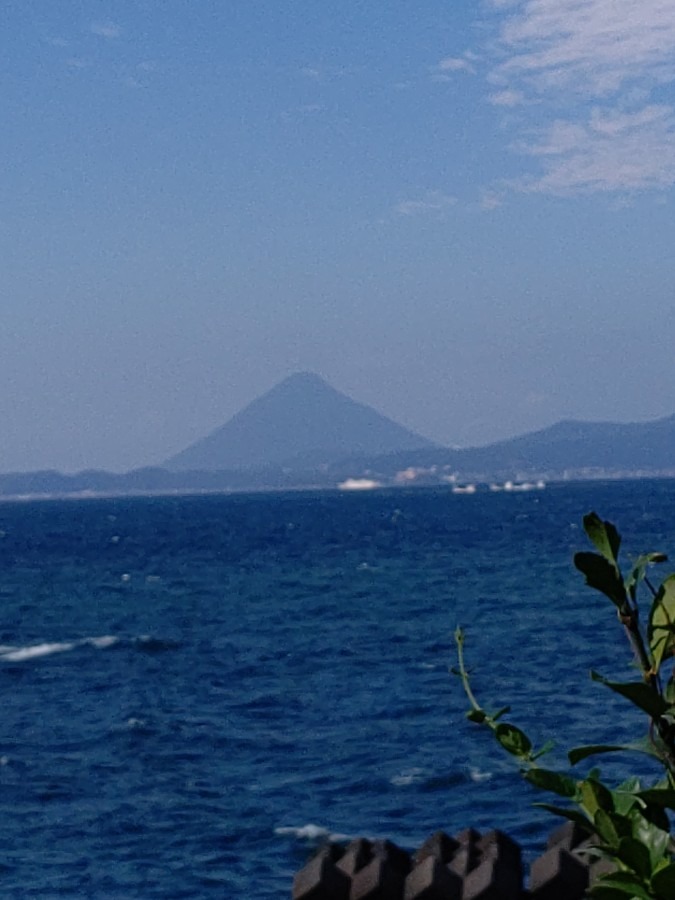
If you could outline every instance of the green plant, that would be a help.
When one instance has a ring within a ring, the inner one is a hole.
[[[465,634],[459,627],[455,634],[459,666],[453,672],[460,677],[471,708],[467,714],[470,720],[490,729],[501,747],[517,759],[525,779],[534,786],[564,798],[570,805],[537,804],[577,823],[590,835],[591,854],[610,860],[612,870],[599,877],[588,893],[598,900],[673,900],[675,896],[675,844],[671,835],[670,813],[675,810],[675,673],[673,663],[675,652],[675,574],[665,578],[657,588],[649,578],[650,567],[668,560],[663,553],[649,553],[639,557],[624,576],[619,564],[620,536],[615,526],[592,513],[584,517],[584,529],[596,552],[578,552],[573,559],[589,586],[604,594],[616,608],[618,619],[628,635],[641,679],[615,683],[592,671],[591,677],[634,704],[648,717],[648,733],[644,739],[625,745],[589,745],[569,750],[570,767],[594,755],[622,751],[646,753],[658,761],[663,775],[657,783],[645,788],[637,776],[612,789],[601,780],[598,769],[581,778],[540,766],[540,759],[553,747],[550,742],[537,751],[525,732],[505,719],[509,706],[492,713],[484,709],[475,697],[465,661]],[[642,619],[640,605],[645,594],[648,598],[647,618]]]

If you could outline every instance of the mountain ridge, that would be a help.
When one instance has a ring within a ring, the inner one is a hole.
[[[164,461],[162,467],[170,471],[215,471],[225,469],[252,469],[274,464],[281,465],[296,458],[313,459],[319,464],[332,460],[339,455],[366,454],[371,455],[434,447],[433,443],[381,414],[371,407],[353,400],[330,385],[318,375],[308,372],[300,372],[289,376],[255,399],[213,432]]]
[[[334,488],[345,482],[359,481],[387,486],[433,485],[542,479],[546,481],[648,477],[675,477],[675,414],[644,422],[624,423],[565,419],[535,431],[477,447],[451,448],[435,444],[335,390],[322,379],[310,373],[296,373],[259,398],[206,438],[227,436],[229,424],[260,416],[265,443],[275,442],[274,421],[286,427],[284,402],[270,422],[265,407],[274,409],[287,391],[297,402],[298,392],[309,402],[296,404],[292,440],[275,444],[276,456],[257,457],[249,443],[243,465],[230,469],[222,458],[218,468],[148,466],[119,475],[94,469],[67,476],[54,470],[0,474],[0,498],[98,496]],[[346,415],[356,414],[358,424],[367,431],[373,422],[382,441],[363,445],[341,438],[319,448],[326,434],[335,438]],[[304,439],[313,434],[314,447]],[[253,428],[253,437],[260,436],[260,429]]]

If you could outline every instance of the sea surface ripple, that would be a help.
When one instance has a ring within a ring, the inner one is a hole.
[[[503,827],[534,854],[552,825],[546,813],[531,807],[536,796],[483,733],[465,720],[466,701],[448,669],[454,661],[453,629],[463,624],[477,691],[486,704],[512,704],[512,716],[541,742],[553,736],[559,762],[566,747],[588,742],[619,741],[630,736],[637,720],[621,700],[587,679],[591,666],[610,676],[626,670],[627,646],[605,601],[584,586],[570,559],[585,544],[580,517],[592,507],[618,523],[630,551],[675,550],[674,483],[664,481],[550,486],[541,492],[460,496],[438,488],[352,494],[334,492],[6,503],[0,506],[0,681],[4,698],[0,740],[0,895],[4,898],[285,898],[310,848],[327,837],[384,836],[413,848],[435,829]]]

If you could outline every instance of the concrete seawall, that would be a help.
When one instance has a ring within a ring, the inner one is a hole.
[[[569,821],[551,834],[544,852],[533,861],[526,874],[520,846],[506,834],[497,830],[481,834],[470,828],[452,836],[440,831],[432,835],[412,854],[388,841],[370,841],[364,838],[356,839],[347,845],[327,844],[295,875],[291,900],[527,900],[583,900],[588,888],[602,872],[608,871],[608,864],[596,859],[589,853],[590,845],[587,834]]]

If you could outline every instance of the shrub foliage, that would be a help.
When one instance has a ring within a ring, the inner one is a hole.
[[[590,854],[609,860],[612,865],[593,885],[588,893],[597,900],[669,900],[675,899],[675,843],[671,835],[671,817],[675,802],[675,573],[656,584],[651,577],[653,567],[668,560],[663,553],[645,553],[623,571],[619,561],[621,538],[615,526],[592,512],[584,517],[584,530],[595,550],[575,554],[574,562],[589,586],[604,595],[615,608],[618,620],[627,633],[640,675],[638,681],[614,682],[593,671],[590,676],[640,709],[647,719],[647,735],[627,745],[588,745],[568,751],[570,767],[590,757],[620,751],[648,754],[659,762],[663,774],[656,783],[646,787],[637,776],[613,788],[604,782],[596,768],[583,778],[575,778],[571,769],[563,772],[541,766],[541,759],[553,746],[549,743],[536,750],[526,732],[505,719],[511,710],[508,706],[491,713],[481,706],[472,689],[464,653],[465,635],[460,627],[455,634],[459,665],[452,671],[460,677],[470,705],[468,719],[491,730],[501,749],[515,757],[527,782],[560,798],[555,803],[537,804],[580,825],[590,835]]]

